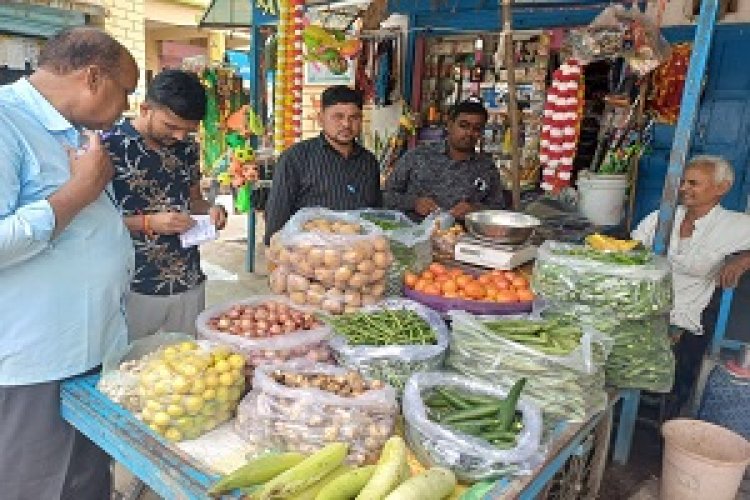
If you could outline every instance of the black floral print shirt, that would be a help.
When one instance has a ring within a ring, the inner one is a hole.
[[[116,171],[112,182],[115,198],[125,216],[155,213],[165,211],[190,211],[190,187],[200,181],[197,145],[192,142],[181,142],[171,147],[155,150],[148,148],[143,138],[127,119],[105,134],[105,143],[109,150]],[[178,235],[147,235],[136,231],[132,236],[135,247],[135,273],[130,289],[139,294],[164,296],[182,293],[200,284],[206,278],[201,270],[198,247],[182,248]]]

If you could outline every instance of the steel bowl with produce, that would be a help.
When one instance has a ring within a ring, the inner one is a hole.
[[[483,239],[488,239],[500,244],[517,245],[526,242],[533,234],[536,228],[541,225],[541,221],[535,217],[523,213],[501,210],[483,210],[468,214],[465,218],[466,229],[473,235]]]

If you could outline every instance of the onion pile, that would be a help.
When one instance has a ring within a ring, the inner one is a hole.
[[[308,330],[322,326],[312,314],[306,313],[298,310],[285,304],[273,301],[269,301],[254,305],[235,304],[227,310],[209,319],[207,326],[212,330],[234,335],[251,338],[264,338],[282,335],[304,330]]]

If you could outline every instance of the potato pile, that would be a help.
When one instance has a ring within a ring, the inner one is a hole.
[[[316,365],[298,369],[290,369],[285,365],[275,369],[265,367],[257,371],[253,383],[253,389],[243,400],[238,410],[235,428],[240,435],[250,442],[262,448],[312,453],[328,443],[345,442],[350,444],[349,462],[356,464],[376,463],[384,442],[393,434],[398,407],[394,390],[381,382],[363,378],[355,372],[335,367]]]
[[[230,419],[244,390],[244,373],[245,359],[240,355],[232,352],[226,347],[220,346],[205,350],[191,340],[179,344],[168,346],[154,354],[141,373],[138,388],[141,404],[140,418],[155,431],[172,441],[194,439],[225,421]]]
[[[354,311],[362,306],[375,304],[384,296],[386,284],[386,273],[393,259],[387,238],[381,234],[366,235],[361,224],[318,218],[306,221],[302,226],[303,232],[286,242],[279,238],[273,238],[270,245],[268,259],[278,266],[270,275],[270,286],[273,293],[287,295],[294,304],[313,306],[335,314]]]

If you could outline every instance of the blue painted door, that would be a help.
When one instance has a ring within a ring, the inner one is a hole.
[[[745,210],[750,192],[749,156],[750,150],[750,65],[744,64],[743,60],[750,51],[750,27],[746,25],[720,25],[717,29],[707,69],[706,84],[697,121],[695,126],[690,156],[698,154],[710,154],[722,156],[732,164],[735,172],[735,182],[733,188],[721,202],[728,209]],[[635,221],[639,220],[658,207],[662,192],[674,131],[672,126],[656,125],[652,152],[643,158],[640,166],[637,195]],[[671,36],[671,41],[692,39],[691,30],[684,30],[679,34]]]

